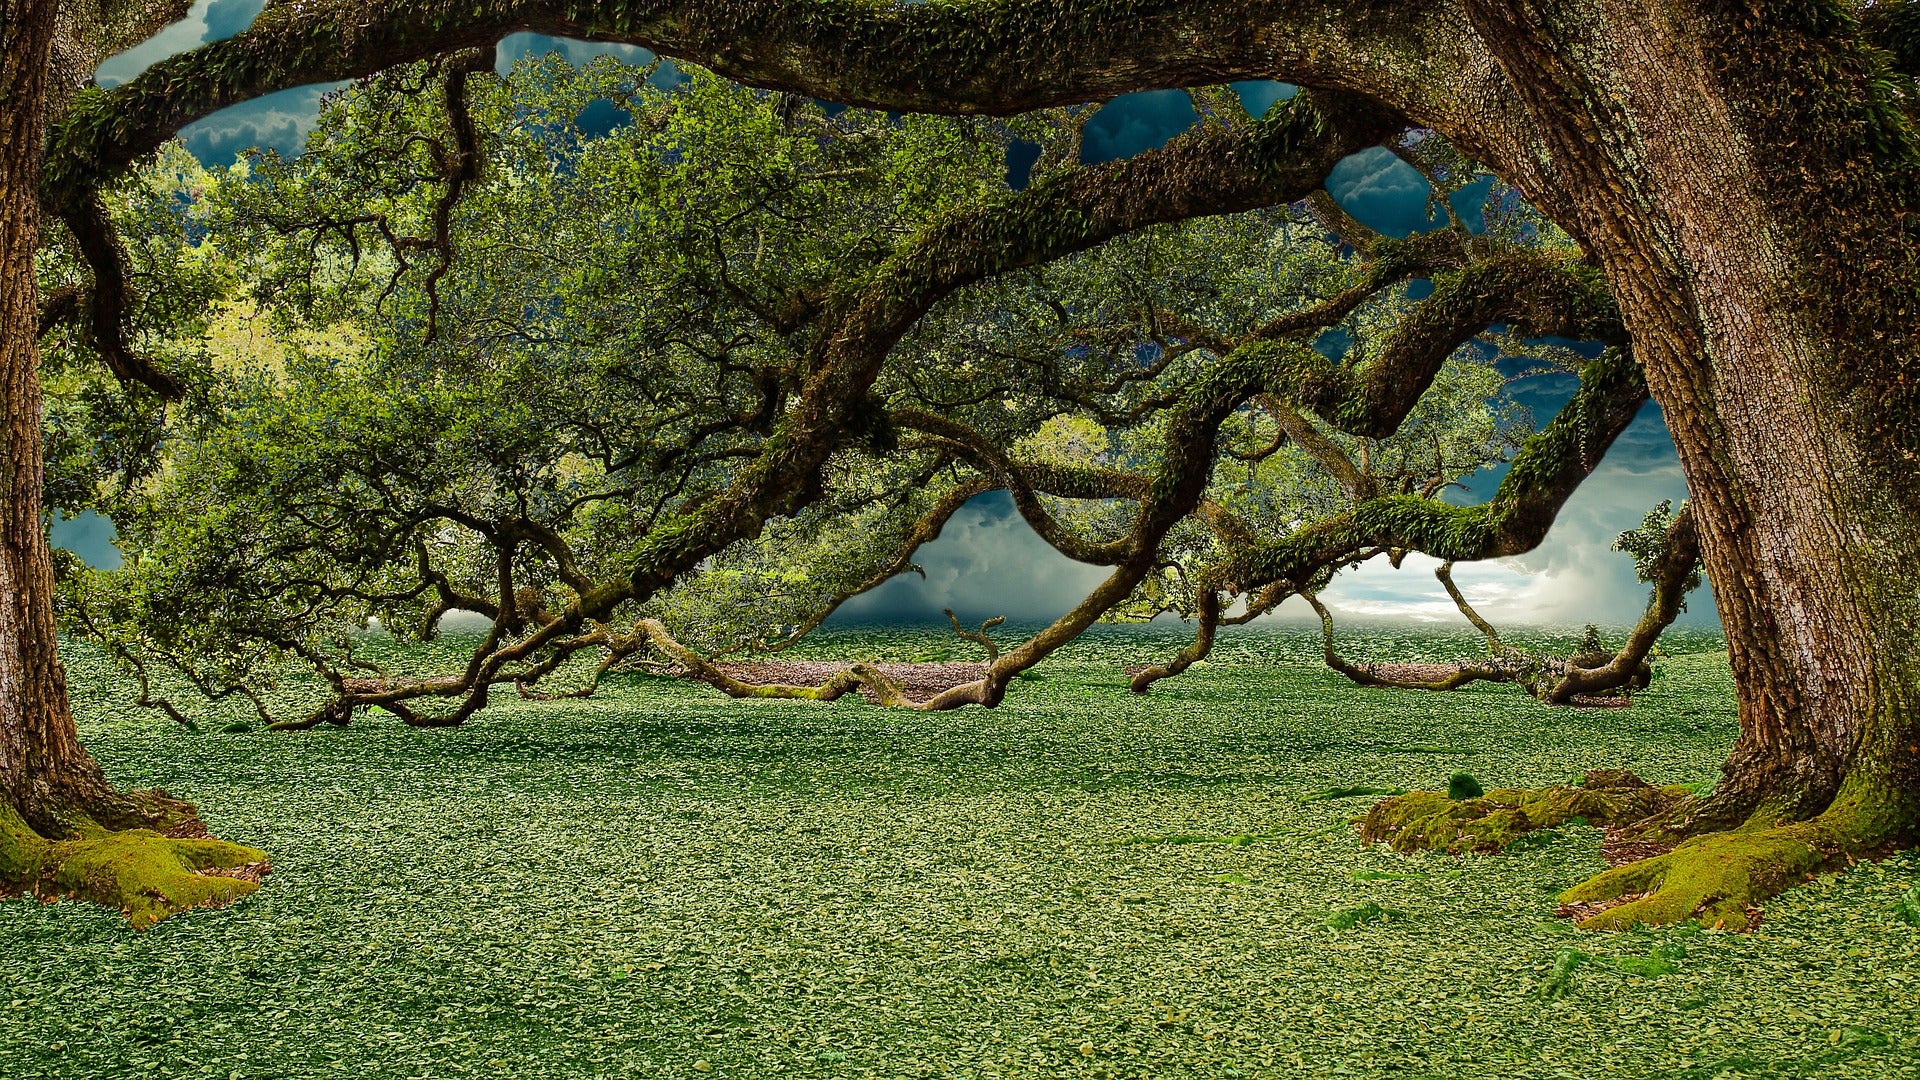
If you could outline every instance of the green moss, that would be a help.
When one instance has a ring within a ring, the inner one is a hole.
[[[0,895],[32,894],[46,899],[69,898],[102,904],[120,910],[137,929],[146,927],[170,915],[195,908],[223,906],[258,889],[258,876],[266,871],[267,855],[257,849],[206,838],[170,838],[148,830],[107,831],[85,824],[76,838],[52,842],[36,834],[11,807],[0,806]]]
[[[1612,961],[1613,966],[1626,973],[1643,977],[1658,977],[1678,971],[1678,966],[1665,957],[1656,955],[1648,957],[1625,957],[1617,958]]]
[[[1680,788],[1655,788],[1624,771],[1589,772],[1583,786],[1558,786],[1539,789],[1503,788],[1476,797],[1456,798],[1452,782],[1448,792],[1415,792],[1382,801],[1371,809],[1362,823],[1362,839],[1369,843],[1384,843],[1402,853],[1431,850],[1457,854],[1502,851],[1527,834],[1581,820],[1598,825],[1622,824],[1643,819],[1669,807],[1685,794]]]
[[[1481,784],[1470,774],[1463,771],[1457,771],[1449,778],[1447,792],[1450,800],[1459,801],[1484,797],[1485,791]]]
[[[1800,828],[1758,831],[1743,830],[1705,835],[1688,841],[1671,852],[1615,868],[1563,893],[1561,900],[1570,905],[1613,904],[1580,920],[1583,929],[1627,929],[1637,925],[1673,925],[1697,919],[1704,926],[1738,930],[1751,929],[1758,913],[1754,905],[1801,880],[1828,861]]]
[[[0,803],[0,895],[5,895],[22,890],[38,879],[51,845],[31,830],[11,806]]]
[[[1920,884],[1909,889],[1895,905],[1894,912],[1897,918],[1911,926],[1920,927]]]
[[[206,838],[173,839],[147,830],[130,830],[57,843],[53,848],[40,895],[59,895],[98,903],[121,910],[135,928],[144,928],[168,916],[194,908],[224,906],[258,889],[258,881],[216,873],[264,866],[268,857],[257,849]]]
[[[1539,995],[1548,1000],[1555,1000],[1564,996],[1570,989],[1574,971],[1590,959],[1590,955],[1576,949],[1564,948],[1556,954],[1554,965],[1539,988]]]

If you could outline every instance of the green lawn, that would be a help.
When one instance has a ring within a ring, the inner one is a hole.
[[[463,729],[417,732],[379,715],[310,735],[188,733],[162,721],[126,719],[123,691],[81,655],[73,666],[87,740],[119,783],[160,786],[198,801],[216,833],[270,850],[277,868],[259,894],[230,910],[195,913],[135,934],[113,914],[74,904],[0,903],[0,1077],[901,1076],[1898,1077],[1920,1072],[1920,932],[1895,913],[1920,871],[1912,854],[1820,881],[1774,902],[1754,935],[1676,930],[1597,936],[1552,917],[1555,893],[1600,868],[1597,831],[1580,827],[1500,857],[1404,857],[1360,847],[1348,822],[1370,799],[1310,797],[1341,787],[1433,787],[1463,768],[1490,786],[1561,782],[1590,767],[1628,767],[1657,782],[1709,782],[1735,731],[1723,654],[1667,658],[1653,688],[1629,711],[1548,710],[1503,687],[1440,695],[1360,690],[1316,667],[1214,664],[1137,699],[1095,648],[1017,684],[1005,707],[922,717],[865,706],[730,702],[699,686],[625,675],[588,702],[501,702]]]

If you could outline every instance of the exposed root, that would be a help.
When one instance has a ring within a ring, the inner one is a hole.
[[[1834,856],[1813,841],[1812,831],[1804,824],[1781,828],[1708,834],[1685,842],[1668,853],[1613,868],[1562,894],[1563,909],[1585,929],[1623,930],[1638,924],[1670,925],[1697,919],[1704,926],[1744,931],[1758,925],[1759,903],[1801,882],[1830,863]]]
[[[866,665],[893,684],[906,700],[916,702],[928,700],[955,687],[977,681],[985,675],[988,665],[976,662],[889,662]],[[716,663],[715,667],[729,676],[754,686],[781,685],[821,686],[849,671],[853,665],[843,662],[807,661],[746,661],[741,662]],[[868,701],[879,704],[879,697],[871,687],[863,683],[855,689]]]
[[[1916,818],[1910,800],[1863,775],[1852,776],[1824,813],[1805,821],[1781,820],[1778,805],[1763,807],[1737,829],[1700,834],[1674,844],[1673,821],[1686,819],[1696,801],[1684,787],[1652,788],[1627,771],[1590,771],[1580,787],[1494,790],[1479,798],[1452,800],[1443,792],[1415,792],[1382,801],[1371,809],[1360,827],[1364,841],[1388,843],[1395,851],[1492,852],[1502,850],[1527,833],[1580,819],[1609,829],[1604,852],[1613,867],[1562,894],[1559,912],[1587,929],[1622,930],[1638,925],[1672,925],[1692,920],[1709,927],[1747,932],[1759,924],[1762,903],[1819,872],[1878,857],[1915,839]]]
[[[1851,773],[1826,810],[1809,819],[1793,820],[1781,811],[1785,801],[1760,806],[1737,828],[1692,836],[1663,854],[1610,869],[1562,894],[1565,909],[1589,929],[1627,929],[1637,924],[1666,925],[1695,920],[1706,926],[1745,931],[1759,924],[1760,904],[1822,871],[1843,868],[1863,859],[1878,858],[1920,837],[1920,810],[1911,789],[1869,767]],[[1691,802],[1657,822],[1641,822],[1640,831],[1671,832],[1673,822],[1697,819]]]
[[[1368,843],[1384,843],[1401,853],[1432,850],[1457,854],[1501,851],[1529,832],[1558,827],[1576,818],[1595,825],[1625,825],[1662,813],[1689,796],[1684,787],[1655,788],[1625,770],[1597,770],[1587,773],[1580,787],[1559,786],[1540,789],[1498,788],[1480,797],[1456,800],[1443,791],[1417,791],[1384,800],[1372,807],[1361,824],[1361,838]]]
[[[150,829],[107,830],[87,819],[75,823],[73,835],[60,840],[47,840],[26,825],[15,809],[0,803],[0,895],[34,895],[48,902],[68,897],[119,909],[134,928],[144,928],[180,911],[224,906],[254,891],[270,868],[266,854],[260,850],[205,837],[203,826],[195,830],[201,835],[172,836]],[[176,823],[175,831],[189,831],[185,823]]]

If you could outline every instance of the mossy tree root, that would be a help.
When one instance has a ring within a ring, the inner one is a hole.
[[[1881,856],[1920,837],[1920,811],[1914,798],[1873,779],[1864,770],[1854,775],[1823,814],[1801,821],[1784,820],[1778,804],[1764,806],[1737,828],[1691,836],[1665,852],[1614,867],[1561,894],[1561,914],[1573,916],[1584,929],[1617,930],[1697,921],[1704,926],[1740,931],[1752,930],[1760,918],[1760,904],[1822,871]],[[1673,827],[1701,802],[1682,787],[1653,787],[1626,771],[1602,770],[1587,773],[1581,785],[1531,789],[1496,789],[1476,798],[1454,799],[1439,791],[1410,792],[1375,804],[1360,824],[1363,842],[1387,844],[1398,852],[1443,851],[1452,854],[1500,852],[1529,833],[1582,819],[1632,841],[1622,850],[1645,849],[1642,840],[1663,848],[1681,834]]]
[[[1825,812],[1804,821],[1780,821],[1777,807],[1764,806],[1737,829],[1694,836],[1664,854],[1613,868],[1563,893],[1562,902],[1583,928],[1619,930],[1639,925],[1670,925],[1694,920],[1705,926],[1744,931],[1758,925],[1761,904],[1823,870],[1840,868],[1912,843],[1916,836],[1912,798],[1874,789],[1876,783],[1856,773]]]
[[[1562,894],[1563,913],[1574,916],[1585,929],[1624,930],[1639,925],[1671,925],[1697,919],[1704,926],[1745,931],[1758,924],[1758,903],[1806,879],[1829,861],[1829,856],[1804,836],[1806,823],[1784,828],[1713,833],[1688,840],[1670,852],[1611,869]]]
[[[0,896],[32,895],[47,901],[68,898],[96,903],[121,911],[134,928],[146,928],[169,916],[192,909],[222,907],[255,891],[270,865],[264,851],[207,837],[191,810],[175,818],[166,832],[143,827],[111,831],[83,815],[72,820],[70,835],[50,840],[31,828],[14,808],[0,801]]]

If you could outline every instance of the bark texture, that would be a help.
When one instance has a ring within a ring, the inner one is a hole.
[[[1871,328],[1891,350],[1852,340],[1838,310],[1861,300],[1818,253],[1819,235],[1839,231],[1852,241],[1851,257],[1882,265],[1889,276],[1872,289],[1912,292],[1912,253],[1901,254],[1913,216],[1910,128],[1885,152],[1860,135],[1876,118],[1871,66],[1844,40],[1845,27],[1761,25],[1743,10],[1622,0],[1512,5],[1471,1],[1468,8],[1541,133],[1567,225],[1605,267],[1654,397],[1665,409],[1694,499],[1700,544],[1726,629],[1740,692],[1742,736],[1700,825],[1733,823],[1760,809],[1795,820],[1817,815],[1856,777],[1898,803],[1902,835],[1914,828],[1920,671],[1920,608],[1909,578],[1920,548],[1912,447],[1898,445],[1913,395],[1864,407],[1847,373],[1854,366],[1899,382],[1915,345],[1915,320]],[[1835,126],[1853,128],[1855,175],[1800,169],[1846,135]],[[1782,76],[1812,80],[1805,105],[1778,116]]]
[[[4,458],[0,460],[0,896],[22,892],[91,899],[122,909],[136,925],[146,925],[180,909],[224,903],[253,890],[267,865],[263,852],[208,839],[192,807],[157,791],[117,793],[78,738],[59,657],[53,607],[53,566],[42,510],[43,465],[38,346],[41,313],[33,261],[39,241],[41,154],[49,90],[50,61],[60,17],[55,0],[10,0],[0,4],[0,212],[0,400],[4,400]]]
[[[58,659],[52,606],[53,570],[41,506],[42,463],[41,402],[38,367],[39,301],[33,267],[39,236],[40,155],[30,152],[0,152],[0,393],[4,393],[4,471],[0,477],[0,645],[0,782],[8,799],[36,829],[55,829],[61,807],[71,800],[94,801],[107,790],[103,774],[78,741],[68,705],[64,672]],[[39,146],[43,136],[48,67],[56,24],[54,0],[19,0],[6,5],[0,22],[5,38],[0,70],[7,109],[0,116],[0,137],[9,151]]]

